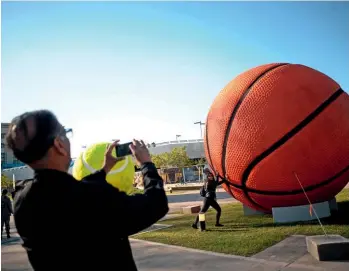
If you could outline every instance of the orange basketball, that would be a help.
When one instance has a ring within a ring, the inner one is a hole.
[[[244,204],[254,209],[270,212],[272,207],[283,207],[309,204],[300,184],[301,183],[312,203],[330,200],[345,187],[349,179],[349,97],[336,82],[321,72],[302,65],[273,63],[253,68],[237,76],[221,91],[214,101],[207,116],[205,136],[205,150],[208,163],[218,175],[227,179],[228,183],[224,185],[225,190]]]

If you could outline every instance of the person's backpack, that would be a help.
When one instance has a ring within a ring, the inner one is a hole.
[[[203,198],[204,197],[206,196],[206,189],[204,184],[200,189],[200,194]]]

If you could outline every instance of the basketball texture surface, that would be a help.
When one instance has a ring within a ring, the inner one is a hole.
[[[108,146],[108,143],[98,143],[90,146],[83,151],[75,161],[73,167],[72,174],[78,181],[85,177],[101,169],[103,165],[104,159],[104,155]],[[120,190],[129,194],[133,191],[133,183],[135,171],[134,164],[131,156],[126,156],[125,159],[117,163],[107,175],[106,179],[108,183],[109,183]],[[116,156],[115,149],[112,154],[112,155]]]
[[[270,212],[272,207],[283,207],[309,204],[295,175],[297,175],[309,198],[313,203],[330,200],[345,187],[349,179],[349,97],[334,80],[320,72],[305,66],[285,63],[273,63],[253,68],[237,76],[221,91],[214,101],[207,116],[205,136],[204,141],[206,156],[209,164],[218,175],[227,179],[228,183],[223,185],[227,192],[246,205],[257,210]]]

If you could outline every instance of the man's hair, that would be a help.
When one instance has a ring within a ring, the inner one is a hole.
[[[7,189],[3,189],[2,191],[2,195],[6,195],[8,192],[8,190]]]
[[[50,148],[53,144],[55,138],[58,134],[61,127],[55,115],[51,112],[47,110],[38,110],[36,111],[26,112],[14,118],[11,123],[6,137],[6,141],[8,146],[13,152],[16,158],[26,164],[34,162],[44,158]]]

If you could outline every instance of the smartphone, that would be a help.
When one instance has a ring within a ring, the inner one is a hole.
[[[122,144],[116,146],[116,156],[119,157],[123,157],[129,155],[133,154],[132,153],[129,147],[132,143],[133,142],[131,142]]]

